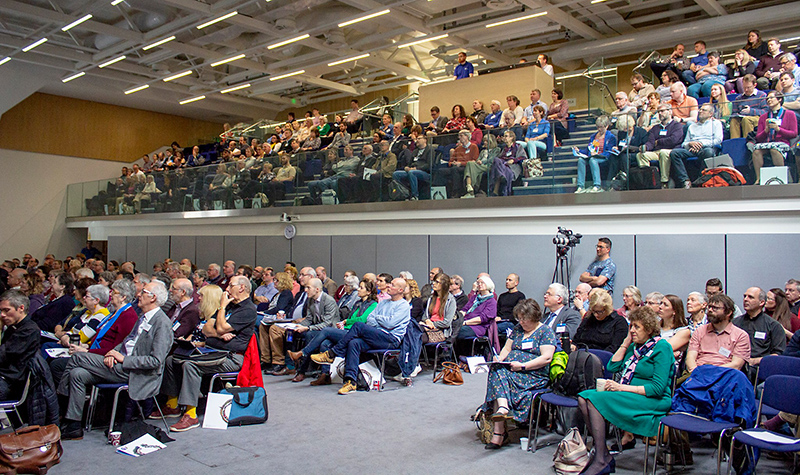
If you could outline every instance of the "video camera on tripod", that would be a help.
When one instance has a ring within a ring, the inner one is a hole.
[[[557,235],[553,238],[553,242],[556,246],[557,255],[566,255],[569,250],[575,247],[580,243],[583,234],[575,233],[573,231],[559,226],[558,228]]]

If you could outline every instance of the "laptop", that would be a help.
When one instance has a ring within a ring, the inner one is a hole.
[[[708,169],[714,168],[723,167],[735,168],[731,157],[727,154],[724,154],[705,159],[705,164]]]

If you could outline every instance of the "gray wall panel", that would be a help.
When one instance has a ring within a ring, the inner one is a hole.
[[[555,265],[555,247],[552,243],[552,238],[548,236],[489,236],[489,271],[497,288],[497,294],[505,292],[505,280],[509,273],[517,273],[520,277],[520,283],[519,288],[527,297],[536,299],[542,305],[542,296],[552,280],[553,269]],[[474,279],[474,275],[468,278]]]
[[[265,267],[272,267],[277,272],[283,270],[285,262],[291,259],[291,242],[281,236],[258,236],[256,239],[256,264]]]
[[[196,236],[170,236],[170,258],[177,261],[187,258],[196,264]]]
[[[108,255],[108,260],[114,260],[121,264],[127,259],[127,240],[125,236],[108,236],[108,247],[107,251]]]
[[[715,276],[725,281],[724,242],[724,235],[641,235],[636,238],[637,252],[638,286],[643,295],[653,291],[658,291],[665,294],[669,293],[677,295],[685,302],[689,292],[694,291],[704,292],[706,280]]]
[[[800,255],[796,250],[798,235],[776,235],[772,234],[754,235],[731,235],[727,235],[727,291],[741,309],[743,292],[749,287],[757,286],[767,290],[775,287],[784,289],[786,281],[792,278],[796,279],[800,278]]]
[[[256,266],[255,262],[256,250],[256,240],[255,236],[224,236],[224,260],[232,260],[236,262],[236,267],[243,265],[249,265],[252,267]]]
[[[360,276],[367,272],[373,272],[377,267],[376,253],[377,251],[377,241],[376,236],[332,236],[331,255],[331,265],[328,271],[328,276],[341,285],[343,276],[346,270],[354,270]]]
[[[169,236],[147,236],[147,271],[144,272],[150,273],[154,264],[157,262],[162,262],[169,256],[170,238]]]
[[[222,268],[224,261],[224,236],[198,236],[196,242],[196,251],[197,267],[205,269],[211,263],[218,263]]]
[[[148,273],[152,273],[152,266],[147,266],[147,236],[128,236],[126,246],[127,250],[126,255],[126,260],[136,262],[136,269],[142,272]]]
[[[449,236],[430,236],[430,267],[441,266],[448,275],[457,274],[461,275],[465,282],[464,286],[467,291],[479,272],[485,272],[489,269],[488,260],[488,236],[460,235],[451,235]],[[495,281],[496,286],[502,290],[504,279],[499,282]]]
[[[630,235],[584,235],[574,252],[570,270],[573,290],[580,283],[579,277],[587,268],[596,257],[596,245],[599,238],[608,237],[612,242],[611,257],[617,268],[613,299],[616,308],[622,305],[622,290],[625,286],[635,284],[635,274],[634,237]],[[660,254],[645,254],[653,257],[653,263],[658,262],[655,257]],[[551,240],[549,245],[554,247]]]
[[[321,265],[329,269],[331,265],[331,236],[297,236],[292,241],[292,246],[291,250],[292,258],[291,260],[297,264],[299,270],[305,266],[317,267]]]
[[[428,252],[428,235],[406,235],[404,236],[377,236],[376,243],[376,259],[375,266],[370,269],[355,268],[361,277],[366,272],[386,272],[397,277],[401,271],[405,270],[411,272],[420,287],[426,285],[429,268]]]

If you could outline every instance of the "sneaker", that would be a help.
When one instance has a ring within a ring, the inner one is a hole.
[[[472,185],[467,185],[466,188],[466,193],[468,194],[472,194],[474,197],[474,189]]]
[[[200,426],[199,418],[191,418],[188,414],[184,414],[180,421],[170,427],[170,432],[183,432]]]
[[[355,382],[351,380],[346,380],[348,381],[345,381],[342,387],[338,390],[338,394],[343,395],[345,395],[351,392],[357,391],[357,387]]]
[[[465,195],[461,196],[462,199],[468,199],[473,198],[475,197],[474,192],[472,192],[468,191]]]
[[[179,407],[172,408],[164,406],[162,409],[163,416],[166,418],[176,418],[181,416],[182,412]],[[161,415],[157,409],[150,414],[149,419],[154,419],[156,420],[161,419]]]
[[[582,187],[578,187],[574,193],[575,194],[582,194],[586,192],[587,191],[586,189]]]
[[[422,370],[422,369],[420,365],[417,365],[415,369],[412,372],[410,376],[410,378],[413,378],[417,376]]]
[[[325,352],[311,355],[311,360],[318,364],[329,364],[334,362],[334,358],[330,351]]]
[[[686,189],[691,189],[692,187],[692,182],[688,180],[684,182],[683,188]]]
[[[411,198],[410,196],[410,201],[418,201],[418,198],[414,196],[412,196]]]
[[[597,186],[595,186],[586,192],[589,193],[599,193],[604,191],[603,189]]]

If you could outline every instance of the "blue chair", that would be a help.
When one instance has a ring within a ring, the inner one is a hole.
[[[401,351],[398,347],[398,349],[377,349],[367,350],[366,353],[378,357],[380,361],[380,376],[379,387],[378,391],[381,392],[383,389],[383,381],[385,381],[385,365],[387,358],[399,358]]]
[[[712,421],[696,415],[681,413],[672,413],[661,419],[658,430],[655,457],[657,461],[659,449],[661,443],[664,426],[677,430],[701,434],[712,434],[719,433],[718,447],[722,447],[722,440],[725,434],[730,431],[739,427],[737,423],[719,422]],[[721,455],[719,448],[717,454],[717,467],[716,474],[720,475]],[[654,464],[652,475],[656,474],[657,464]]]
[[[757,420],[760,418],[762,406],[766,404],[780,411],[796,413],[800,404],[800,376],[775,375],[767,378],[764,389],[761,395]],[[788,452],[800,452],[800,438],[786,438],[795,441],[791,443],[774,443],[761,440],[758,436],[764,434],[783,435],[759,428],[736,432],[733,437],[734,441],[742,442],[747,448],[747,456],[752,462],[754,474],[757,461],[749,448],[754,447],[764,450],[787,453]],[[730,472],[734,446],[732,442],[728,462],[728,472]]]
[[[97,398],[100,390],[115,390],[113,399],[112,410],[108,431],[109,435],[113,431],[119,400],[119,396],[123,391],[128,391],[129,387],[127,383],[101,383],[93,386],[89,398],[89,405],[87,411],[86,424],[85,431],[91,431],[95,414]],[[169,427],[164,416],[156,397],[152,398],[159,413],[167,433],[169,433]],[[144,414],[141,407],[138,402],[134,402],[139,409],[143,419],[146,420],[149,415]]]
[[[757,374],[757,385],[768,380],[771,376],[780,375],[800,375],[800,358],[785,356],[769,355],[764,357],[758,367]],[[771,418],[777,415],[779,411],[772,407],[768,404],[764,404],[760,409],[760,414],[768,418]],[[757,423],[760,422],[760,419],[756,419]]]

